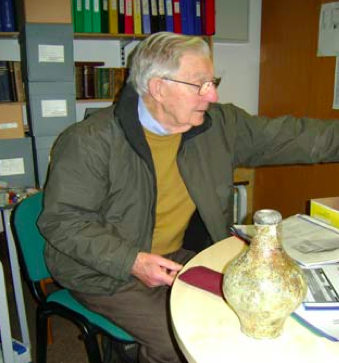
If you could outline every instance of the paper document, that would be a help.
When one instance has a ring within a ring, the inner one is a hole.
[[[308,287],[308,292],[303,304],[306,310],[309,309],[337,309],[339,313],[339,264],[335,264],[331,265],[325,265],[314,268],[304,268],[303,270],[307,279]]]
[[[320,13],[319,22],[318,47],[317,56],[334,56],[339,55],[339,49],[338,45],[339,37],[339,2],[332,2],[330,3],[322,4]]]
[[[288,255],[302,265],[307,266],[312,266],[324,264],[329,264],[339,262],[339,229],[335,228],[306,215],[298,214],[282,220],[282,244]],[[256,234],[254,225],[234,225],[232,232],[241,238],[250,239]]]

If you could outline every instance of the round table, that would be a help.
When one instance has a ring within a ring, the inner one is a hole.
[[[172,287],[170,303],[172,322],[175,336],[180,347],[189,363],[235,362],[241,363],[249,362],[254,363],[284,363],[289,362],[306,363],[333,362],[339,360],[339,342],[333,342],[325,338],[316,335],[290,317],[286,321],[282,335],[275,339],[269,339],[259,340],[248,337],[241,332],[238,318],[221,297],[190,285],[177,278]],[[203,265],[217,271],[222,272],[227,262],[232,259],[245,248],[245,244],[239,239],[232,237],[219,242],[196,255],[192,260],[188,262],[180,273],[193,266]]]

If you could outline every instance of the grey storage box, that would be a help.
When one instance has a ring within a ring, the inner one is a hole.
[[[73,28],[72,24],[60,24],[26,23],[20,34],[20,41],[23,78],[26,81],[47,81],[73,81],[74,77],[73,33]]]
[[[74,82],[29,82],[25,85],[28,90],[28,103],[27,107],[28,113],[28,122],[30,129],[30,133],[35,136],[53,136],[58,134],[68,126],[76,122],[75,87]]]
[[[36,187],[34,172],[34,167],[32,145],[32,141],[30,137],[24,137],[26,138],[8,139],[4,139],[0,140],[0,181],[8,183],[8,187]]]
[[[44,137],[34,137],[33,142],[34,146],[33,148],[34,152],[35,166],[35,172],[36,176],[37,184],[41,189],[47,180],[48,172],[50,157],[51,150],[54,143],[58,136],[46,136]]]

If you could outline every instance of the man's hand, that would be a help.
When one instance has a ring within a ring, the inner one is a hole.
[[[131,271],[132,275],[136,277],[144,284],[149,287],[154,287],[164,285],[172,285],[175,277],[178,272],[183,266],[175,262],[157,255],[143,252],[139,252],[136,259]]]

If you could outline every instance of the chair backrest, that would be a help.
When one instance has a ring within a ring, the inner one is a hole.
[[[41,191],[22,200],[14,209],[11,216],[11,227],[17,246],[20,258],[25,266],[27,278],[33,282],[37,282],[50,277],[51,276],[46,265],[44,253],[45,247],[45,241],[37,226],[37,220],[42,210],[43,200],[43,194]]]

